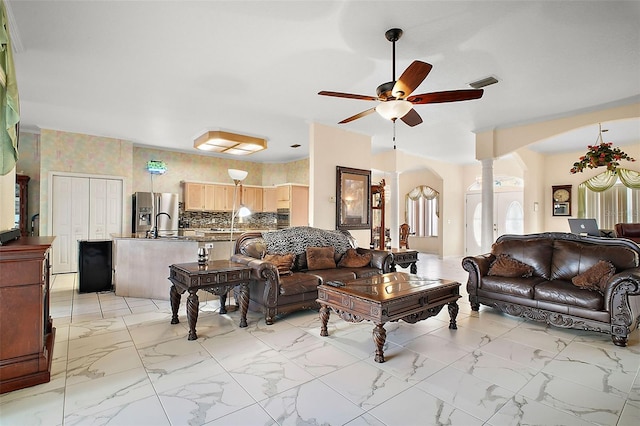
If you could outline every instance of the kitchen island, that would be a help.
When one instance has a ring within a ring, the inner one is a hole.
[[[226,237],[222,234],[209,236],[144,238],[134,234],[112,235],[114,243],[114,254],[113,259],[115,292],[117,296],[169,300],[169,291],[171,284],[168,279],[170,265],[197,261],[198,247],[208,247],[209,259],[230,259],[232,244],[229,240],[230,236],[227,232]],[[215,296],[203,296],[203,300],[210,300]]]

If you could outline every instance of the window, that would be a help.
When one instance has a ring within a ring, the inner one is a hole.
[[[616,223],[636,223],[640,222],[640,190],[625,187],[618,179],[617,182],[610,188],[600,192],[596,192],[586,188],[584,200],[585,204],[584,209],[584,214],[580,217],[591,218],[595,218],[598,224],[600,229],[613,229]]]
[[[410,191],[406,198],[406,210],[407,222],[410,227],[410,232],[417,237],[438,237],[439,215],[439,209],[438,205],[439,197],[439,193],[430,187],[422,185]]]

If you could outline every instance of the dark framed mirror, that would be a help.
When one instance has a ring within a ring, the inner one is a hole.
[[[371,225],[371,171],[337,166],[336,185],[336,227],[341,230],[358,229],[370,229]]]

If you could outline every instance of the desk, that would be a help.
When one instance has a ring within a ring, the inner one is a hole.
[[[384,326],[385,322],[402,320],[412,324],[438,314],[447,304],[450,317],[449,329],[457,329],[456,318],[459,308],[456,301],[460,298],[459,291],[460,283],[451,280],[423,278],[415,275],[399,272],[394,272],[345,282],[338,286],[333,286],[331,281],[318,285],[318,297],[317,301],[320,305],[321,336],[328,336],[327,326],[331,309],[347,322],[372,321],[375,325],[373,332],[373,339],[376,346],[375,361],[379,363],[385,362],[383,350],[386,339],[386,333]]]
[[[393,255],[393,260],[391,264],[390,271],[392,272],[396,272],[396,265],[405,268],[410,267],[410,271],[413,275],[417,273],[417,268],[416,263],[418,260],[418,252],[414,250],[394,248],[392,248],[391,251]]]
[[[236,286],[240,286],[238,302],[241,314],[240,327],[247,327],[246,317],[249,299],[249,289],[248,285],[251,273],[251,268],[245,265],[225,260],[213,260],[201,265],[196,262],[170,265],[170,279],[172,284],[170,291],[170,300],[172,311],[171,325],[179,323],[178,314],[177,314],[181,298],[181,294],[188,290],[189,294],[187,301],[187,316],[189,327],[188,340],[197,340],[196,327],[199,307],[198,290],[204,290],[220,297],[221,306],[220,313],[225,314],[226,294]]]

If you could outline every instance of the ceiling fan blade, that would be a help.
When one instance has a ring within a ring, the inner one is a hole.
[[[432,65],[421,61],[416,60],[412,63],[409,66],[402,74],[398,80],[396,81],[392,90],[392,94],[394,97],[403,99],[410,95],[423,81],[432,69]]]
[[[423,121],[421,117],[417,112],[416,110],[412,108],[408,113],[404,115],[401,119],[404,123],[411,127],[413,127],[417,125],[422,123]]]
[[[406,100],[414,104],[427,104],[440,103],[453,102],[477,99],[482,97],[483,93],[483,89],[462,89],[464,90],[459,90],[436,92],[416,95],[408,98]]]
[[[355,115],[345,119],[339,122],[338,124],[344,124],[355,120],[371,114],[375,112],[375,108],[371,108],[371,109],[366,110],[359,113]]]
[[[364,95],[352,94],[339,92],[327,91],[321,91],[317,93],[319,95],[336,97],[363,100],[376,101],[379,99],[376,97]]]

